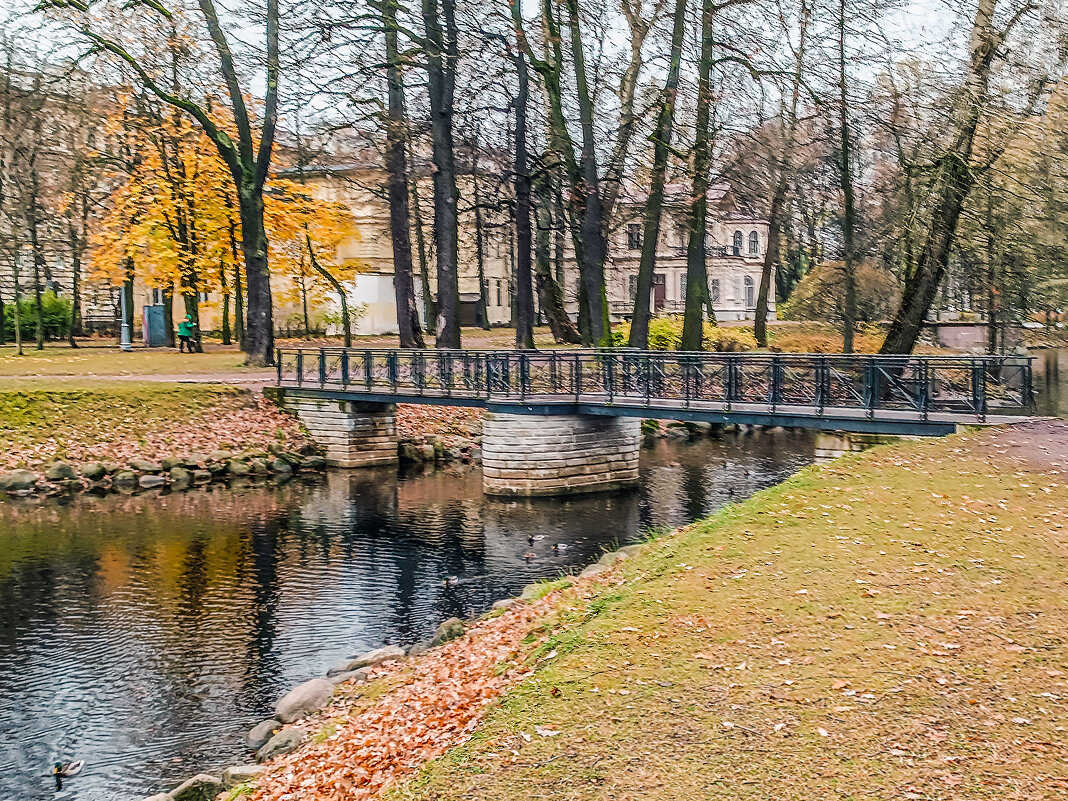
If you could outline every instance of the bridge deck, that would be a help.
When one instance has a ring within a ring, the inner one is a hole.
[[[478,406],[510,413],[623,415],[895,434],[945,434],[964,424],[1015,422],[1028,418],[1033,409],[1031,359],[1016,357],[847,356],[837,355],[674,353],[620,350],[516,351],[480,351],[344,349],[280,349],[278,353],[278,385],[309,396],[370,401]]]

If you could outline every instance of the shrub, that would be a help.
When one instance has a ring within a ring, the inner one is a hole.
[[[784,320],[817,320],[838,323],[842,318],[841,313],[844,297],[841,262],[825,262],[816,266],[806,274],[794,289],[789,298],[778,305],[777,317]],[[857,322],[873,322],[886,318],[895,302],[898,291],[897,281],[889,271],[868,263],[861,263],[856,266],[855,274]]]
[[[756,340],[749,330],[741,328],[722,328],[705,322],[703,334],[703,350],[717,352],[738,352],[750,350],[757,346]],[[649,349],[660,351],[677,351],[681,347],[683,324],[683,318],[679,315],[652,318],[649,325]],[[624,323],[613,331],[613,343],[619,346],[625,346],[629,340],[630,323]]]
[[[66,337],[71,321],[72,303],[69,298],[59,297],[50,290],[42,293],[42,325],[44,337],[50,340],[57,340]],[[18,304],[21,334],[24,341],[32,339],[36,336],[37,312],[35,299],[31,296],[27,298],[24,293]],[[10,303],[5,303],[3,321],[5,337],[9,341],[14,339],[14,306]]]

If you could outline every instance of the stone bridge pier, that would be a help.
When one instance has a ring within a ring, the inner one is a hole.
[[[288,390],[281,401],[285,408],[296,415],[318,445],[323,448],[327,463],[333,466],[348,468],[393,464],[398,461],[398,440],[396,432],[396,404],[330,399],[302,395]]]
[[[564,495],[619,489],[637,484],[640,443],[640,418],[591,415],[557,415],[491,413],[486,414],[483,427],[483,488],[489,495],[534,496]]]

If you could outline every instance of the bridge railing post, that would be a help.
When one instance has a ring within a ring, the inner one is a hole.
[[[364,380],[367,390],[371,391],[373,384],[373,353],[369,350],[365,350],[363,353],[363,364]]]
[[[344,388],[348,388],[350,381],[350,366],[349,362],[350,354],[348,350],[343,350],[341,353],[341,382]]]
[[[296,363],[297,373],[297,382],[298,386],[303,386],[303,362],[304,350],[298,350]]]
[[[773,356],[771,363],[771,372],[769,392],[769,399],[772,412],[781,403],[784,383],[784,367],[781,356]]]
[[[878,384],[878,369],[875,360],[870,357],[865,360],[864,369],[864,401],[868,417],[872,417],[877,406],[879,397]]]
[[[602,377],[602,384],[610,404],[614,401],[615,380],[615,355],[609,351],[601,351],[596,357],[600,362]]]
[[[916,404],[917,408],[921,413],[924,420],[928,419],[931,400],[930,383],[930,366],[927,360],[920,360],[915,369],[915,382]]]
[[[981,421],[985,421],[987,410],[986,375],[985,365],[981,361],[974,359],[971,362],[971,377],[972,405],[975,412],[979,417]]]
[[[390,351],[387,355],[387,373],[389,382],[393,392],[396,393],[398,386],[398,360],[396,351]]]
[[[529,358],[526,352],[520,352],[518,356],[519,364],[519,385],[520,399],[525,400],[529,390],[530,373],[529,370]]]
[[[725,367],[725,400],[727,405],[727,409],[730,410],[734,401],[741,400],[740,387],[741,389],[741,380],[739,366],[736,358],[732,355],[727,355]]]
[[[275,351],[276,363],[277,384],[278,382],[279,386],[282,382],[283,371],[282,354],[282,350],[277,347]]]
[[[325,386],[326,382],[327,369],[326,366],[326,352],[324,348],[320,348],[318,355],[318,374],[320,387]]]
[[[573,388],[576,402],[578,402],[582,389],[582,371],[581,354],[576,353],[574,360]]]

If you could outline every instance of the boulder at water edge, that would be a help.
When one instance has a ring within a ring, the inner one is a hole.
[[[290,728],[279,732],[270,739],[259,751],[255,757],[259,763],[294,751],[301,743],[305,735],[303,730],[296,728]]]
[[[368,652],[356,657],[347,664],[347,670],[351,671],[388,661],[404,658],[406,656],[404,649],[390,645]]]
[[[258,777],[265,769],[262,765],[239,765],[226,768],[222,773],[222,782],[225,789],[230,789],[250,781]]]
[[[146,460],[134,459],[129,462],[129,466],[135,471],[147,473],[156,473],[161,472],[162,468],[160,464]]]
[[[185,782],[169,794],[174,801],[214,801],[215,797],[224,789],[220,778],[205,774],[198,774]]]
[[[138,483],[138,476],[133,472],[128,470],[124,470],[116,473],[112,478],[113,486],[118,489],[132,489]]]
[[[347,671],[338,673],[329,674],[329,681],[336,686],[350,681],[365,681],[368,675],[366,670]]]
[[[29,490],[34,488],[38,480],[37,475],[31,471],[19,469],[0,475],[0,490],[11,492]]]
[[[324,707],[332,697],[334,686],[331,682],[325,679],[318,678],[307,681],[295,688],[285,695],[275,706],[275,716],[284,723],[290,723],[300,719]]]
[[[247,476],[252,472],[251,467],[245,462],[235,459],[230,459],[227,464],[229,473],[234,476]]]
[[[253,727],[245,736],[245,743],[248,748],[253,751],[257,751],[263,747],[274,735],[281,728],[282,723],[275,718],[271,718],[260,723]]]
[[[139,477],[138,482],[139,486],[143,488],[148,489],[160,487],[166,484],[166,480],[162,476],[153,474],[148,474]]]
[[[67,462],[57,461],[48,466],[45,472],[45,479],[53,482],[77,480],[77,475],[73,466]]]
[[[81,466],[81,474],[87,479],[91,481],[96,482],[103,480],[107,474],[107,470],[105,466],[98,462],[89,462]]]
[[[464,623],[459,619],[454,617],[448,619],[440,624],[431,643],[435,646],[451,641],[463,635],[464,631]]]

